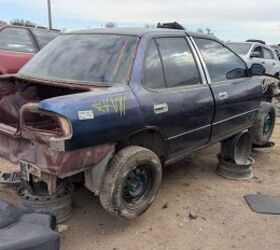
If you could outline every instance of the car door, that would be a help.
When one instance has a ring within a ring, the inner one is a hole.
[[[270,49],[263,47],[262,46],[263,56],[263,60],[265,63],[266,73],[272,75],[273,75],[277,72],[274,72],[274,68],[276,65],[275,61],[273,57],[272,51]]]
[[[198,60],[195,59],[191,48],[185,37],[158,37],[150,40],[146,49],[144,62],[142,84],[142,89],[135,92],[141,105],[147,126],[159,128],[165,136],[168,143],[171,155],[175,155],[195,149],[195,148],[207,143],[210,137],[211,127],[211,122],[214,111],[214,103],[210,88],[202,79]]]
[[[257,44],[255,44],[252,49],[252,52],[256,52],[259,53],[259,57],[250,57],[250,64],[247,66],[251,66],[254,63],[262,64],[265,68],[265,64],[263,54],[262,46],[261,46]]]
[[[260,81],[256,78],[251,78],[247,76],[247,67],[243,60],[224,45],[218,41],[206,38],[193,38],[204,62],[209,81],[215,100],[215,115],[213,121],[211,138],[211,142],[221,140],[234,134],[242,129],[245,129],[252,125],[255,117],[258,111],[262,93]]]
[[[0,30],[0,73],[4,74],[7,73],[16,73],[27,61],[31,59],[34,54],[37,50],[36,46],[32,38],[28,29],[15,27],[6,27]]]

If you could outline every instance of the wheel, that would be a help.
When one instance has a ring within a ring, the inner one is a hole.
[[[234,136],[223,141],[221,147],[222,145],[221,152],[221,159],[225,160],[226,161],[230,161],[236,164],[243,165],[241,164],[246,164],[251,153],[252,147],[252,138],[249,132],[243,132]]]
[[[135,219],[145,212],[150,206],[154,200],[161,184],[162,176],[162,169],[160,161],[156,154],[149,150],[138,146],[128,146],[118,152],[110,162],[105,174],[99,196],[102,206],[113,215],[119,218],[126,219]]]
[[[249,157],[246,163],[241,165],[238,165],[234,163],[226,161],[219,155],[218,160],[219,158],[219,164],[217,165],[216,172],[218,175],[228,179],[237,180],[247,180],[253,177],[252,168],[252,166],[255,162],[253,158],[251,157]]]
[[[262,146],[266,145],[269,141],[273,132],[275,124],[276,116],[276,111],[272,104],[266,102],[262,102],[258,114],[257,119],[254,125],[249,130],[252,136],[253,144],[254,144],[258,146]]]
[[[21,207],[31,211],[39,213],[48,214],[55,216],[57,223],[62,223],[66,221],[71,217],[72,213],[72,197],[73,187],[70,183],[62,188],[58,189],[55,194],[51,195],[44,195],[34,194],[30,193],[26,187],[22,186],[18,188],[17,193],[18,198],[20,206]]]

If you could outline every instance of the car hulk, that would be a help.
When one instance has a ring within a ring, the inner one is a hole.
[[[183,30],[165,29],[100,29],[80,31],[64,34],[52,41],[15,75],[1,77],[0,82],[1,89],[0,104],[0,157],[20,164],[24,186],[27,192],[37,195],[46,192],[50,195],[55,194],[64,180],[73,180],[82,173],[85,186],[100,197],[101,205],[112,214],[120,218],[131,219],[138,217],[152,204],[160,187],[162,176],[162,167],[179,161],[189,154],[233,136],[245,130],[251,130],[255,143],[264,144],[268,141],[274,126],[275,112],[272,106],[264,101],[262,80],[257,76],[264,73],[261,65],[255,64],[249,69],[241,58],[219,40],[202,34],[190,33]]]

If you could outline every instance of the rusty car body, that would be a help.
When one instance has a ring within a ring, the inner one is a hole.
[[[155,153],[163,165],[171,164],[185,157],[195,151],[223,140],[251,127],[254,123],[263,97],[261,80],[249,70],[243,60],[218,40],[201,34],[189,33],[183,30],[161,29],[101,29],[74,32],[62,35],[50,43],[33,58],[18,74],[0,77],[0,156],[16,164],[20,164],[22,171],[22,178],[26,181],[42,180],[47,183],[49,194],[55,193],[57,181],[84,172],[86,188],[98,194],[109,162],[118,151],[130,145],[136,145],[146,148]],[[163,87],[145,85],[145,72],[148,68],[153,70],[150,76],[157,86],[162,79]],[[164,60],[171,61],[178,56],[189,56],[187,61],[175,61],[170,73]],[[186,82],[178,81],[174,86],[168,86],[169,81],[182,76],[187,78]],[[211,65],[211,58],[221,58],[221,65]],[[184,49],[180,52],[172,52],[176,46]],[[224,72],[219,74],[214,70],[219,67]],[[164,67],[163,73],[157,73],[156,68],[160,69]],[[155,48],[151,54],[147,53],[151,47]],[[176,66],[182,74],[176,73]],[[163,56],[170,52],[173,56]],[[221,57],[220,53],[224,53],[226,57]]]

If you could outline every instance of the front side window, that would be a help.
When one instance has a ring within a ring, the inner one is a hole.
[[[263,48],[263,54],[265,59],[273,59],[273,55],[271,51],[269,49]]]
[[[196,38],[195,41],[207,66],[210,77],[213,83],[215,83],[233,79],[242,78],[247,76],[247,68],[244,62],[235,54],[226,47],[220,43],[216,41],[208,39]]]
[[[57,31],[41,29],[32,29],[33,34],[34,34],[37,41],[40,47],[41,48],[42,48],[46,45],[51,41],[57,37],[60,33]]]
[[[201,83],[200,77],[198,71],[197,65],[196,64],[192,53],[189,46],[184,38],[158,38],[156,40],[162,59],[165,76],[166,82],[168,88],[184,86],[197,84]]]
[[[130,70],[132,65],[138,38],[133,36],[94,34],[68,34],[60,36],[52,41],[46,46],[30,61],[19,71],[20,75],[38,78],[80,84],[101,84],[108,83],[108,85],[127,82]]]
[[[144,64],[144,73],[143,82],[145,87],[152,89],[157,89],[164,88],[166,87],[163,72],[161,60],[154,40],[151,40],[148,46],[146,53]]]
[[[12,27],[14,28],[5,28],[0,31],[0,49],[2,50],[6,50],[16,52],[27,52],[31,53],[35,52],[35,48],[34,47],[31,39],[29,35],[29,30],[20,28],[16,28]]]

